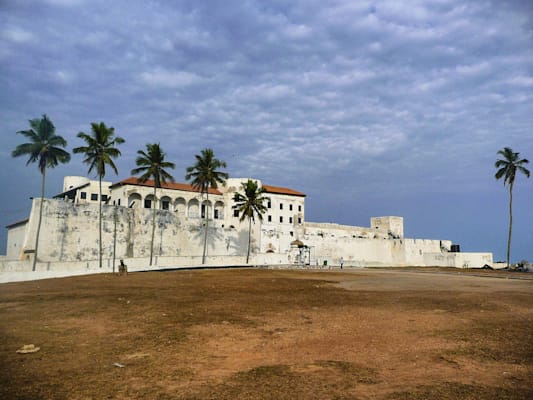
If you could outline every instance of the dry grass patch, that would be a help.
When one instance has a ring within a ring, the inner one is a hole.
[[[126,276],[98,275],[0,285],[0,398],[11,399],[340,399],[502,398],[517,399],[531,397],[533,338],[532,283],[464,276],[449,281],[441,274],[418,274],[389,271],[336,272],[248,270],[211,270],[133,273]],[[38,353],[18,355],[15,350],[30,342],[41,348]],[[438,283],[438,290],[429,289]]]

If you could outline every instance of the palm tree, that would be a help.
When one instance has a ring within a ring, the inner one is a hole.
[[[209,188],[217,189],[219,184],[224,184],[225,180],[230,176],[224,172],[218,170],[221,168],[227,168],[226,162],[216,159],[212,149],[207,148],[202,150],[200,155],[195,155],[196,162],[193,166],[187,167],[186,171],[185,180],[191,180],[192,186],[206,196],[205,227],[204,244],[202,260],[202,264],[205,264],[207,243],[207,237],[209,217]]]
[[[154,188],[154,201],[153,220],[150,255],[150,266],[152,265],[155,229],[156,201],[157,199],[156,194],[157,188],[161,188],[161,183],[166,183],[168,181],[174,182],[173,176],[168,173],[165,168],[175,169],[175,164],[171,162],[165,161],[165,154],[160,147],[160,143],[156,143],[152,144],[146,144],[146,151],[140,150],[137,152],[138,156],[136,160],[136,165],[139,166],[131,171],[131,175],[143,174],[138,178],[141,183],[145,183],[148,179],[153,178]]]
[[[250,255],[251,235],[251,222],[255,220],[255,214],[261,221],[263,218],[262,214],[267,211],[267,207],[262,202],[270,200],[262,195],[266,192],[263,187],[259,188],[257,182],[249,179],[246,183],[242,183],[243,194],[236,192],[233,199],[235,203],[232,208],[238,210],[240,216],[239,220],[242,222],[247,217],[249,221],[249,228],[248,243],[246,263],[248,264]]]
[[[83,132],[79,132],[77,137],[85,141],[86,145],[72,149],[74,153],[80,153],[84,154],[85,158],[83,162],[89,165],[88,174],[95,169],[99,180],[99,267],[102,268],[102,180],[106,174],[106,165],[109,165],[117,175],[119,172],[112,159],[119,157],[121,153],[115,146],[126,141],[122,138],[114,135],[114,128],[106,126],[104,122],[96,123],[91,123],[92,136]]]
[[[60,163],[66,163],[70,161],[70,154],[62,148],[67,146],[66,140],[62,137],[55,134],[55,127],[50,119],[44,114],[41,119],[36,118],[29,121],[31,129],[17,132],[30,140],[30,142],[18,145],[12,152],[12,157],[17,157],[25,155],[30,155],[26,165],[31,163],[38,162],[38,166],[42,176],[41,183],[41,199],[39,211],[39,216],[36,235],[35,248],[32,270],[35,271],[38,254],[38,247],[45,191],[45,184],[46,168],[54,168]]]
[[[495,167],[498,168],[494,178],[499,179],[503,178],[504,186],[508,183],[509,187],[510,198],[509,205],[509,225],[507,251],[507,269],[510,265],[510,254],[512,230],[512,203],[513,197],[512,193],[517,171],[523,173],[528,179],[530,175],[530,171],[523,166],[530,162],[526,159],[520,159],[518,152],[513,152],[512,148],[506,147],[503,149],[498,151],[497,154],[501,155],[504,159],[498,159],[495,163]]]

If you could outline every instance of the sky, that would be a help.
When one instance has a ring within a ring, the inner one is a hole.
[[[321,0],[156,1],[114,0],[0,0],[0,184],[0,253],[5,253],[6,225],[28,216],[31,197],[40,195],[40,175],[36,164],[26,166],[26,158],[13,159],[10,152],[26,139],[15,132],[29,128],[28,120],[47,114],[56,126],[56,132],[68,141],[68,150],[81,145],[77,132],[90,133],[90,123],[103,121],[127,141],[120,147],[119,176],[110,171],[105,179],[113,182],[129,177],[137,153],[148,143],[159,143],[176,167],[173,174],[177,182],[184,182],[185,169],[204,148],[213,148],[216,157],[227,162],[230,177],[252,177],[271,185],[287,187],[306,193],[306,221],[368,226],[370,217],[392,215],[404,217],[405,237],[451,240],[465,251],[493,252],[495,261],[506,259],[509,191],[494,175],[498,150],[508,146],[533,163],[533,2],[528,0],[333,1]],[[512,261],[533,260],[533,179],[519,175],[514,186]],[[61,192],[63,175],[88,175],[81,155],[73,155],[71,162],[47,172],[47,197]]]

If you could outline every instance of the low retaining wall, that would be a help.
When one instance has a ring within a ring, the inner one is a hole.
[[[212,268],[223,267],[269,266],[273,267],[292,268],[304,267],[309,268],[320,268],[339,267],[337,260],[321,256],[313,265],[306,266],[287,263],[287,254],[265,253],[251,256],[248,265],[245,256],[208,256],[205,264],[201,264],[202,256],[179,256],[167,257],[157,256],[153,258],[153,265],[149,267],[149,257],[123,258],[129,272],[186,268],[197,268],[208,267]],[[119,259],[115,259],[113,267],[113,259],[104,259],[100,269],[98,260],[63,262],[37,262],[36,271],[32,271],[32,261],[8,261],[0,258],[0,283],[66,277],[102,273],[118,272]],[[486,265],[493,265],[491,253],[431,253],[424,255],[424,263],[419,266],[434,266],[464,268],[480,268]],[[344,267],[375,267],[408,266],[402,265],[384,264],[370,261],[359,261],[355,262],[345,262]],[[325,260],[328,265],[323,265]],[[409,266],[418,266],[413,264]]]
[[[0,259],[0,283],[46,279],[102,273],[118,272],[120,260],[116,258],[114,268],[112,259],[103,259],[102,268],[99,268],[99,260],[63,262],[37,262],[35,271],[32,271],[32,261],[8,261]],[[250,262],[246,264],[246,256],[208,256],[205,264],[202,264],[202,256],[153,257],[153,266],[149,266],[149,257],[130,258],[122,259],[128,268],[129,272],[185,268],[220,267],[228,267],[232,266],[241,267],[261,265],[280,265],[285,262],[286,256],[277,254],[261,254],[250,258]]]
[[[452,267],[459,268],[481,268],[485,265],[493,266],[493,260],[492,253],[428,253],[424,255],[423,259],[424,266]]]

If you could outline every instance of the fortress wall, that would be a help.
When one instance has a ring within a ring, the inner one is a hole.
[[[61,200],[45,199],[43,205],[43,215],[39,247],[39,262],[98,260],[98,204],[75,204]],[[152,227],[152,209],[131,209],[106,205],[102,205],[102,238],[104,258],[112,258],[114,245],[116,258],[126,258],[149,257]],[[154,255],[167,256],[197,256],[203,254],[204,230],[201,225],[204,221],[197,219],[178,218],[172,211],[156,210],[156,229],[154,241]],[[248,231],[223,226],[221,221],[210,221],[208,240],[208,255],[242,255],[246,253]],[[25,232],[22,251],[34,249],[40,199],[34,199],[28,227]],[[19,259],[20,254],[9,259]]]
[[[449,249],[451,245],[451,241],[446,241],[426,239],[402,239],[403,243],[405,247],[405,261],[408,265],[417,266],[426,266],[424,256],[427,253],[441,253],[441,247]]]
[[[305,235],[312,236],[320,236],[324,237],[337,238],[341,237],[346,238],[389,238],[388,231],[383,229],[367,227],[351,226],[328,223],[320,223],[306,222],[305,227]]]
[[[32,260],[18,261],[9,261],[0,259],[0,283],[46,279],[93,274],[118,272],[119,259],[115,259],[115,266],[113,270],[113,259],[103,259],[103,268],[99,268],[98,260],[84,261],[52,262],[37,262],[36,271],[32,271]],[[197,268],[201,265],[201,255],[199,256],[164,257],[159,256],[155,257],[153,266],[148,266],[149,258],[144,257],[123,259],[129,272],[172,269]],[[241,267],[245,266],[245,256],[209,256],[205,265],[211,268],[234,266]],[[263,265],[280,266],[286,266],[285,255],[273,254],[259,254],[251,257],[249,266]]]
[[[389,240],[376,240],[356,238],[338,238],[335,240],[329,240],[321,238],[313,238],[306,243],[310,246],[318,264],[322,264],[325,260],[330,265],[339,265],[341,256],[346,266],[359,266],[392,265],[402,261],[402,250],[392,251],[393,243]]]
[[[424,255],[424,265],[429,266],[454,267],[457,268],[480,268],[485,265],[494,266],[492,253],[428,253]]]
[[[200,266],[204,236],[203,220],[196,218],[189,219],[172,211],[156,210],[156,229],[154,245],[154,266],[148,267],[150,250],[153,209],[132,209],[107,205],[102,205],[103,219],[103,268],[98,267],[98,204],[74,204],[63,200],[45,199],[43,203],[43,217],[39,247],[39,258],[35,275],[31,270],[31,260],[34,249],[39,209],[41,199],[34,199],[29,221],[11,227],[8,232],[9,251],[7,256],[0,260],[0,283],[9,279],[28,280],[17,277],[32,274],[31,279],[105,272],[113,272],[113,255],[117,270],[120,259],[124,259],[130,270],[177,268]],[[492,253],[449,253],[451,241],[416,239],[390,239],[387,231],[381,229],[318,223],[290,224],[257,224],[252,224],[252,248],[250,265],[285,265],[300,262],[303,251],[308,251],[309,258],[304,258],[311,266],[322,265],[326,261],[328,265],[338,266],[342,256],[345,267],[392,266],[443,266],[479,268],[486,264],[492,265]],[[208,240],[207,266],[244,265],[248,240],[248,223],[239,223],[234,226],[223,220],[210,220]],[[290,244],[298,238],[307,248],[302,249]]]
[[[26,234],[28,227],[28,221],[19,224],[9,229],[9,234],[7,239],[6,254],[6,260],[17,260],[22,259],[23,255],[22,253],[23,249],[23,245]]]

